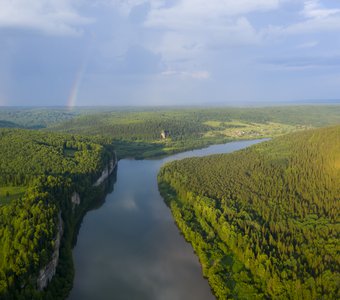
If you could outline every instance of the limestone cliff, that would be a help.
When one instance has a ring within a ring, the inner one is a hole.
[[[63,224],[61,216],[61,212],[59,212],[58,218],[58,220],[59,218],[57,236],[56,234],[54,249],[51,260],[44,268],[40,270],[39,275],[37,281],[37,286],[39,290],[43,290],[48,284],[52,279],[55,274],[59,259],[59,249],[63,232]]]
[[[75,191],[74,191],[71,197],[72,207],[73,211],[75,207],[80,205],[81,201],[80,195]]]
[[[58,229],[57,236],[56,234],[55,241],[54,250],[50,261],[44,268],[39,271],[37,282],[37,286],[39,290],[43,290],[48,284],[52,279],[56,272],[57,267],[59,259],[59,250],[63,233],[63,224],[61,216],[61,211],[58,217],[59,218]],[[110,160],[109,164],[106,166],[101,175],[93,185],[95,188],[101,184],[111,175],[115,168],[117,164],[117,159],[115,154],[114,158]],[[79,194],[75,190],[71,197],[72,209],[81,204],[81,199]]]
[[[104,170],[103,170],[101,175],[93,185],[94,186],[96,187],[103,183],[112,173],[115,168],[117,164],[117,160],[116,155],[115,156],[109,163]]]

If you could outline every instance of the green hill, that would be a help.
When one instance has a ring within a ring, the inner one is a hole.
[[[90,175],[95,179],[100,173],[109,156],[103,144],[109,143],[103,138],[86,138],[81,136],[58,133],[50,133],[34,130],[12,129],[0,129],[0,184],[26,185],[35,175],[69,175],[72,177],[80,177],[85,174],[86,176]]]
[[[59,108],[19,107],[0,107],[0,127],[20,128],[35,129],[44,128],[52,124],[68,120],[82,113],[83,112],[79,110],[75,111],[69,111],[65,108]]]
[[[200,259],[204,273],[218,299],[234,298],[243,299],[339,299],[340,271],[339,215],[340,201],[340,126],[327,128],[306,131],[283,136],[232,154],[210,156],[202,158],[192,158],[173,162],[163,167],[159,174],[159,185],[161,193],[170,207],[177,224],[187,240],[191,243]]]
[[[78,224],[86,210],[93,200],[100,196],[102,188],[92,187],[93,184],[114,157],[114,153],[111,145],[106,144],[104,139],[94,138],[85,138],[78,136],[19,129],[0,129],[0,299],[64,299],[71,286],[73,278],[71,243]],[[52,257],[57,250],[60,256],[57,274],[44,292],[38,291],[38,275],[52,262]],[[79,201],[73,203],[72,198],[76,191]],[[56,248],[58,236],[61,240],[61,246]],[[63,233],[59,230],[63,226]]]

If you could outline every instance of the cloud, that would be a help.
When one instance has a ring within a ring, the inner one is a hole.
[[[303,20],[299,22],[292,23],[286,26],[270,26],[267,29],[263,30],[263,34],[269,37],[277,35],[291,35],[312,34],[324,32],[340,31],[340,9],[332,8],[325,8],[319,0],[310,0],[308,1],[304,1],[302,10],[299,14],[302,16]]]
[[[340,13],[340,9],[327,9],[322,7],[319,0],[308,0],[310,1],[305,1],[304,6],[302,13],[305,17],[315,19],[324,19],[335,15]]]
[[[258,38],[250,23],[243,14],[254,11],[263,11],[276,8],[282,0],[240,0],[236,1],[224,0],[212,0],[208,1],[198,0],[182,0],[176,1],[154,0],[98,0],[103,3],[110,4],[117,8],[125,17],[131,17],[136,8],[143,6],[148,9],[144,17],[144,29],[148,30],[156,30],[160,33],[153,43],[149,43],[149,49],[162,54],[168,62],[174,56],[179,59],[193,55],[199,47],[201,52],[210,47],[222,46],[223,44],[232,45],[258,43]],[[171,42],[175,39],[176,43]]]
[[[73,5],[74,1],[60,0],[2,0],[0,3],[0,28],[17,28],[38,30],[39,31],[49,35],[78,35],[82,32],[79,26],[90,23],[94,20],[82,16],[77,12]]]
[[[240,0],[236,1],[224,0],[181,0],[179,1],[168,1],[167,5],[164,5],[163,1],[150,2],[150,10],[146,17],[144,24],[146,29],[158,31],[158,36],[151,41],[146,45],[149,49],[161,54],[164,62],[168,70],[181,70],[177,75],[189,77],[193,70],[200,69],[207,69],[205,62],[208,56],[227,47],[251,45],[256,45],[260,43],[261,37],[252,25],[246,15],[251,12],[262,12],[277,9],[283,0]]]
[[[159,6],[151,8],[144,25],[151,28],[163,29],[165,33],[169,32],[175,36],[180,37],[187,42],[179,44],[179,46],[188,50],[188,45],[194,45],[205,48],[215,44],[225,44],[229,45],[238,44],[252,44],[258,42],[258,37],[255,30],[245,15],[250,12],[259,11],[266,11],[279,8],[280,0],[240,0],[236,1],[224,0],[212,0],[208,1],[202,0],[181,0],[169,7]],[[190,49],[194,50],[195,46]]]
[[[167,28],[172,30],[177,29],[183,30],[204,26],[216,26],[216,23],[223,24],[226,18],[230,17],[243,15],[255,11],[266,11],[279,8],[280,0],[240,0],[236,1],[224,0],[182,0],[177,2],[171,7],[158,6],[151,9],[146,24],[147,26],[151,26]]]
[[[139,6],[147,4],[148,5],[153,9],[157,9],[168,5],[169,0],[97,0],[97,3],[109,5],[114,7],[118,9],[123,15],[128,16],[134,8],[138,7]]]
[[[142,47],[138,46],[134,46],[129,48],[123,58],[118,67],[118,70],[124,74],[144,74],[142,75],[157,73],[161,70],[162,66],[160,56]]]
[[[124,15],[128,15],[134,7],[144,4],[148,2],[147,0],[109,0],[105,1],[101,1],[104,3],[115,6],[116,7],[120,10],[120,12],[124,14]]]
[[[169,70],[161,73],[163,74],[161,75],[168,76],[178,76],[184,78],[201,79],[199,80],[209,79],[210,77],[210,73],[206,71],[190,71],[192,72],[186,71],[179,71]]]
[[[340,66],[336,57],[339,53],[340,9],[339,1],[327,0],[121,0],[0,0],[0,101],[6,100],[8,104],[44,104],[47,98],[53,104],[58,103],[67,96],[75,74],[87,49],[91,49],[78,103],[93,104],[93,99],[101,99],[103,104],[119,103],[122,99],[130,104],[140,102],[158,104],[161,98],[164,103],[194,103],[193,99],[204,102],[208,99],[219,101],[226,99],[244,100],[249,99],[265,99],[289,96],[312,95],[311,88],[322,82],[322,89],[312,91],[327,95],[338,95],[338,86],[334,81],[325,88],[330,81],[316,80],[320,73],[331,73],[334,77],[338,76]],[[73,36],[83,34],[79,39],[62,39],[58,36]],[[273,58],[258,62],[258,57]],[[302,76],[299,72],[308,69]]]

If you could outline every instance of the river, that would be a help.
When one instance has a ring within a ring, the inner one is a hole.
[[[263,141],[264,140],[253,140],[227,143],[223,145],[214,145],[207,148],[185,152],[163,158],[143,160],[123,159],[118,162],[117,179],[113,192],[107,195],[104,204],[98,209],[90,212],[84,217],[73,253],[75,268],[75,276],[73,288],[68,299],[73,300],[108,300],[112,299],[123,300],[205,300],[214,299],[207,281],[203,277],[199,262],[190,245],[186,242],[174,223],[170,211],[159,194],[157,183],[157,174],[161,166],[166,162],[187,157],[200,156],[219,153],[229,153]]]

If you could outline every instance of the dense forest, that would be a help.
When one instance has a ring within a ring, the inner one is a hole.
[[[211,144],[222,143],[237,139],[250,139],[276,136],[313,127],[319,127],[340,123],[340,105],[329,105],[327,106],[295,106],[244,108],[222,107],[210,108],[200,107],[80,107],[69,109],[61,107],[51,108],[19,108],[9,107],[0,109],[0,127],[11,128],[21,128],[38,129],[48,131],[95,136],[104,136],[111,139],[120,158],[127,157],[143,158],[169,154],[186,150],[203,147]],[[161,139],[160,134],[165,129],[169,134],[166,139]]]
[[[97,138],[84,138],[79,136],[19,129],[0,129],[0,191],[6,191],[0,198],[0,299],[63,299],[67,293],[73,277],[70,245],[75,228],[87,205],[100,190],[92,186],[114,155],[112,145],[105,143],[105,139]],[[56,237],[60,226],[62,221],[64,233],[60,252],[59,275],[54,278],[48,289],[42,292],[37,289],[37,278],[40,270],[48,264],[55,250]],[[76,190],[82,200],[82,205],[72,203],[71,198]]]
[[[71,119],[80,114],[80,111],[68,111],[67,109],[37,108],[25,108],[5,107],[0,108],[0,127],[9,128],[22,128],[35,129],[44,128],[52,124],[53,124]]]
[[[0,129],[0,185],[26,185],[34,175],[62,175],[67,174],[74,178],[90,174],[94,177],[98,176],[103,166],[103,162],[107,161],[108,151],[103,151],[103,148],[111,147],[108,139],[95,137],[91,138],[86,138],[78,136],[55,133],[49,133],[38,131],[15,129]]]
[[[232,154],[193,158],[173,162],[164,166],[159,173],[159,188],[171,210],[180,230],[192,245],[200,260],[204,273],[218,299],[236,298],[241,299],[339,299],[340,273],[339,247],[340,171],[340,126],[304,131],[280,137]]]
[[[183,108],[179,109],[171,108],[160,108],[119,111],[110,111],[92,114],[84,114],[61,123],[49,126],[48,130],[89,135],[97,135],[111,137],[120,157],[132,156],[137,157],[145,157],[168,154],[201,147],[216,143],[222,143],[237,139],[250,139],[262,137],[271,137],[309,128],[340,123],[340,106],[300,106],[295,107],[241,108]],[[162,140],[159,134],[164,130],[169,131],[169,137]]]

